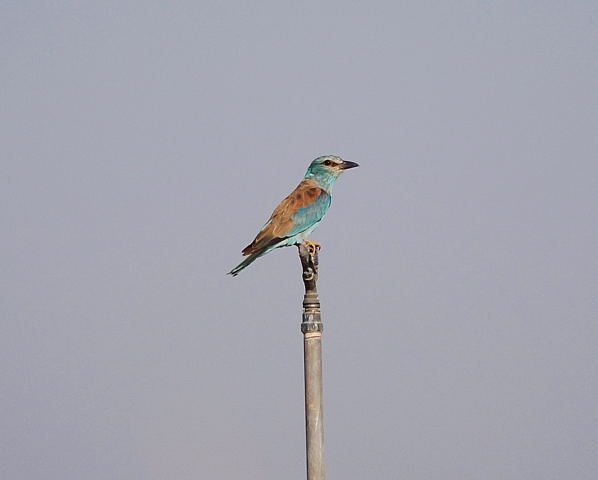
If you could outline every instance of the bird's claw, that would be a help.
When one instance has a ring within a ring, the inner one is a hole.
[[[314,256],[317,252],[319,250],[322,248],[321,244],[306,239],[304,242],[307,246],[310,256]]]

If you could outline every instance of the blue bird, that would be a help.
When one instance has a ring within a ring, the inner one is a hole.
[[[228,273],[235,276],[255,260],[276,248],[306,243],[313,248],[319,248],[320,245],[307,239],[308,235],[317,227],[330,207],[332,190],[335,182],[343,171],[351,168],[358,167],[357,163],[343,160],[337,156],[321,156],[312,161],[303,179],[291,194],[280,203],[255,238],[252,243],[243,249],[242,254],[248,257]]]

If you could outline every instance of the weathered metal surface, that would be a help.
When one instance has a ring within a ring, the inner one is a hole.
[[[299,248],[299,255],[302,263],[305,291],[301,329],[304,335],[304,364],[305,398],[306,446],[307,468],[307,480],[325,480],[323,445],[324,441],[323,434],[322,358],[322,336],[323,326],[321,321],[320,306],[316,285],[318,274],[318,249],[314,246],[310,246],[302,244]]]
[[[321,480],[325,479],[323,446],[324,442],[323,433],[323,412],[321,346],[322,338],[322,332],[306,332],[304,336],[304,358],[306,437],[307,469],[307,480]]]

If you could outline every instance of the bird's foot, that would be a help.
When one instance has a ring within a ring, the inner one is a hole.
[[[304,242],[307,245],[309,253],[311,256],[315,255],[318,250],[322,248],[322,247],[319,243],[315,242],[305,239]]]

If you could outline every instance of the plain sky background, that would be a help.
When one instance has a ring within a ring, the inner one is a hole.
[[[325,326],[324,349],[326,454],[329,479],[492,480],[598,479],[598,3],[594,1],[280,2],[4,1],[0,9],[1,268],[0,275],[0,478],[10,480],[304,479],[304,448],[300,269],[295,248],[276,250],[236,277],[225,276],[279,201],[296,186],[313,157],[335,153],[362,165],[339,179],[330,213],[312,237],[323,244],[319,286]]]

